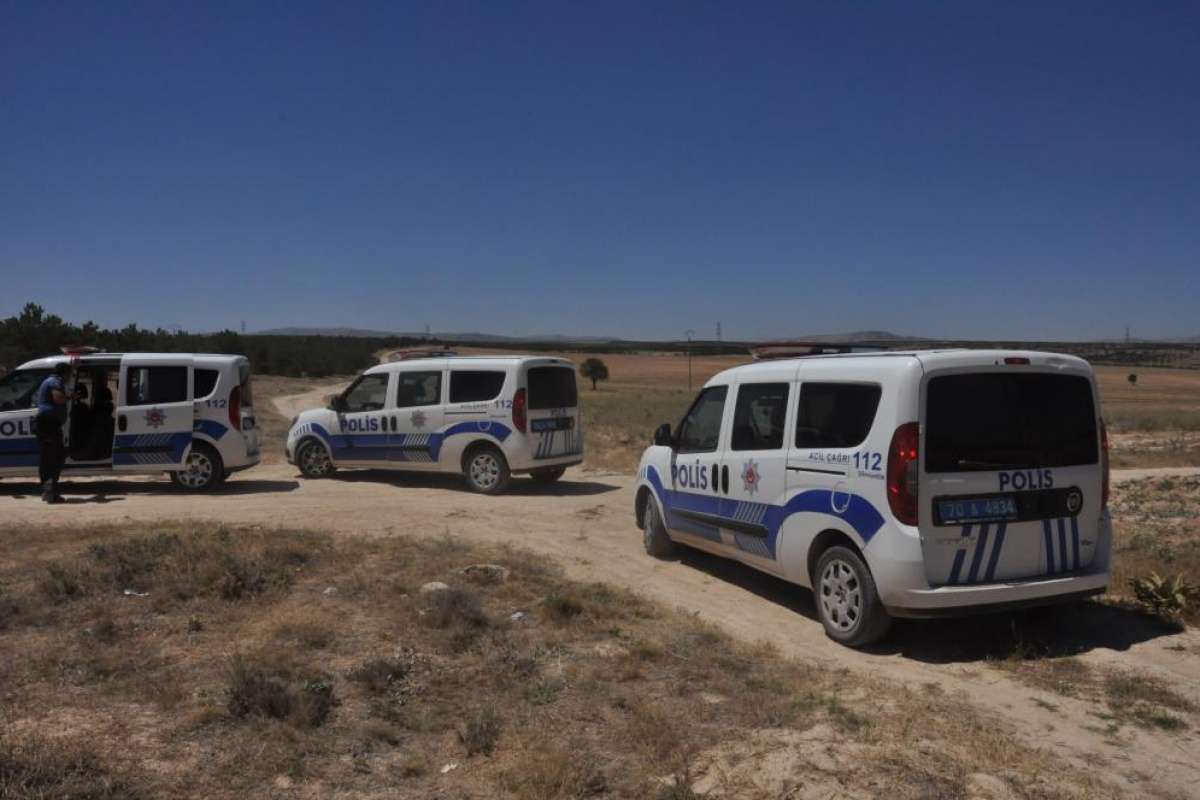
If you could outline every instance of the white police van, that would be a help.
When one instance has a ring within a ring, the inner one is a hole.
[[[676,430],[661,425],[639,466],[635,511],[648,553],[664,557],[677,542],[736,560],[813,590],[818,616],[833,639],[855,647],[883,638],[893,617],[933,617],[1065,601],[1103,592],[1110,579],[1111,528],[1108,512],[1108,447],[1092,370],[1081,358],[1037,352],[949,350],[816,356],[759,362],[723,371],[707,383]]]
[[[326,408],[306,410],[292,421],[286,445],[286,457],[308,478],[323,478],[339,467],[362,467],[462,473],[470,489],[487,494],[503,491],[512,473],[525,473],[542,482],[555,482],[568,467],[583,461],[583,439],[573,363],[563,359],[530,356],[457,356],[419,358],[384,364],[366,370]]]
[[[60,362],[72,367],[65,386],[68,399],[68,419],[63,428],[67,454],[62,476],[167,473],[178,486],[190,490],[205,490],[222,482],[231,473],[259,463],[259,436],[255,425],[249,361],[243,356],[195,354],[128,354],[95,352],[92,348],[64,349],[66,354],[29,361],[0,379],[0,477],[37,476],[39,449],[35,435],[33,398],[38,387]]]

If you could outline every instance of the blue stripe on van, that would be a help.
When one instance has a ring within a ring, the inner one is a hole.
[[[834,510],[832,490],[816,489],[798,493],[782,506],[754,502],[754,509],[746,509],[747,514],[761,515],[761,523],[767,530],[767,558],[776,558],[779,531],[787,518],[796,513],[820,513],[843,520],[857,533],[864,543],[868,542],[884,524],[884,519],[870,502],[857,495],[851,494],[841,514]],[[666,489],[655,467],[648,467],[646,476],[666,514],[668,526],[680,530],[686,530],[696,523],[673,512],[690,511],[721,517],[722,498]],[[740,513],[740,503],[733,507],[735,516]],[[713,531],[696,534],[710,538]],[[839,492],[839,501],[846,494]]]
[[[1007,523],[1001,522],[997,528],[995,541],[984,578],[984,582],[991,582],[994,578],[1006,534]]]
[[[1053,543],[1050,520],[1047,519],[1042,521],[1043,525],[1044,547],[1046,562],[1046,570],[1047,574],[1055,574],[1055,563]]]

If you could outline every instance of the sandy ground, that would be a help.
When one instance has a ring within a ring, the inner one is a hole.
[[[1002,617],[946,622],[899,622],[890,641],[874,652],[856,652],[830,642],[815,619],[810,593],[730,562],[691,552],[668,562],[645,556],[633,517],[633,482],[629,476],[570,471],[562,483],[547,487],[516,478],[509,494],[487,498],[466,492],[455,477],[347,470],[326,481],[306,481],[289,465],[276,462],[234,476],[220,491],[206,495],[181,494],[163,479],[75,479],[64,486],[70,503],[50,508],[39,502],[34,481],[0,480],[0,505],[5,523],[67,525],[81,521],[218,517],[231,523],[303,527],[374,536],[450,536],[506,542],[541,551],[558,559],[573,577],[622,585],[699,615],[748,640],[770,640],[785,654],[814,660],[833,669],[853,668],[916,686],[936,682],[969,703],[1001,717],[1033,745],[1050,747],[1065,757],[1139,793],[1150,788],[1200,797],[1200,740],[1195,732],[1169,733],[1126,727],[1117,735],[1104,731],[1093,705],[1019,684],[986,663],[1009,623]],[[1200,636],[1194,631],[1171,635],[1134,613],[1092,604],[1077,610],[1062,652],[1076,654],[1094,666],[1117,667],[1159,677],[1200,703]],[[304,408],[323,388],[301,397],[280,400]],[[1114,476],[1123,479],[1163,471],[1136,470]]]
[[[1103,707],[1028,687],[987,663],[998,656],[995,643],[1010,638],[1010,618],[1002,616],[940,622],[898,622],[889,641],[872,652],[853,651],[831,643],[816,620],[810,593],[734,563],[692,552],[668,562],[645,556],[633,517],[633,482],[630,476],[571,469],[561,483],[548,487],[517,478],[508,494],[486,498],[467,492],[456,477],[372,471],[342,471],[329,480],[307,481],[272,453],[268,463],[232,477],[219,491],[204,495],[181,494],[164,479],[76,479],[63,486],[70,502],[54,508],[40,503],[33,480],[0,480],[0,507],[4,523],[65,525],[94,521],[219,518],[228,523],[312,528],[357,535],[451,536],[511,543],[556,557],[572,577],[622,585],[701,616],[748,641],[770,640],[784,654],[813,660],[830,668],[859,670],[917,687],[932,683],[1003,720],[1031,745],[1046,747],[1138,795],[1150,790],[1200,798],[1200,732],[1171,733],[1125,726],[1115,735],[1096,717]],[[1092,666],[1156,676],[1200,705],[1200,633],[1171,634],[1138,614],[1093,603],[1072,610],[1058,655],[1076,655]],[[285,418],[320,404],[342,383],[319,386],[303,394],[274,398],[274,407]],[[1200,474],[1197,468],[1115,470],[1114,482],[1153,476]],[[686,361],[664,356],[657,369],[686,370]],[[726,364],[705,363],[708,372]]]

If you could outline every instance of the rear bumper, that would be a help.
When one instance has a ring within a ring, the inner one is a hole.
[[[1107,589],[1112,575],[1107,571],[1077,575],[1059,576],[1024,581],[964,586],[946,586],[935,588],[895,592],[885,608],[891,616],[920,618],[969,615],[996,612],[1072,601],[1102,593]]]

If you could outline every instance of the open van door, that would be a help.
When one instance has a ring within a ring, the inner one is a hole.
[[[191,443],[194,420],[193,393],[193,366],[191,357],[163,355],[129,356],[122,359],[116,411],[116,427],[113,450],[113,469],[120,471],[145,471],[149,468],[160,467],[168,471],[182,468]]]

